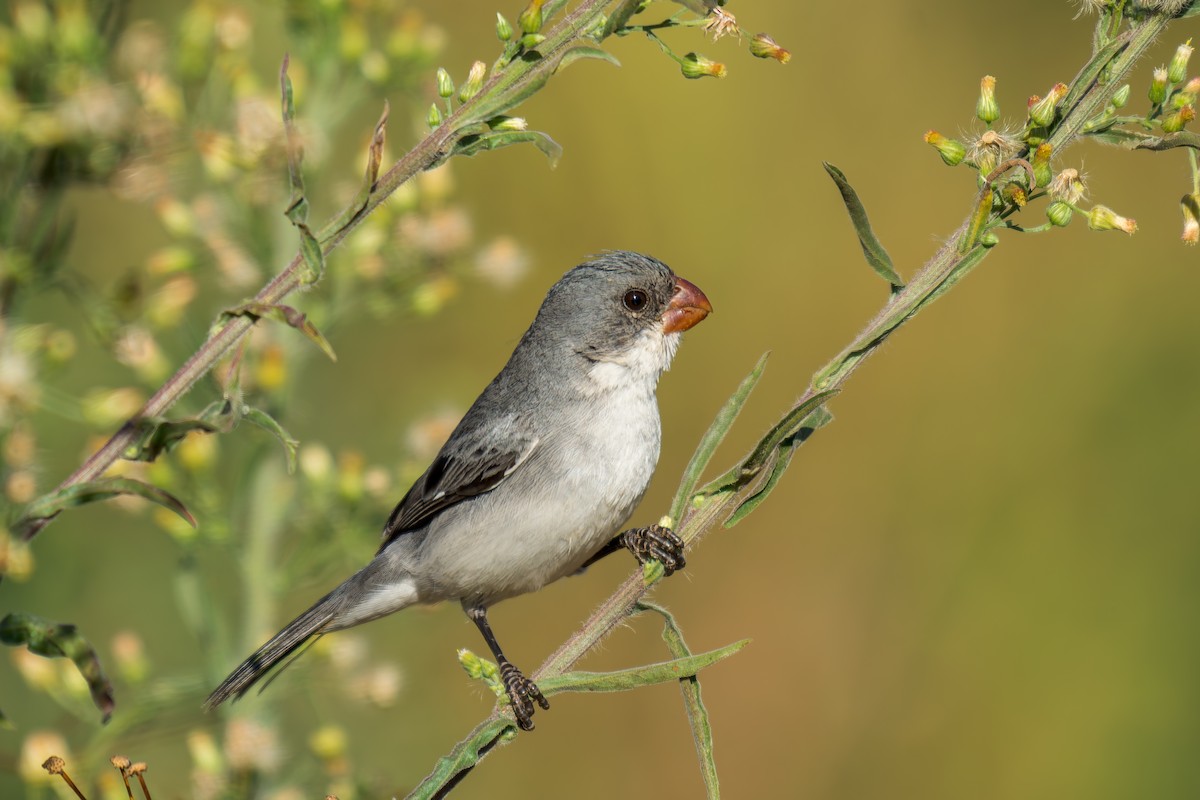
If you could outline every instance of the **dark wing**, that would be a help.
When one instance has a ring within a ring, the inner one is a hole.
[[[420,527],[439,512],[461,501],[492,490],[523,464],[537,446],[538,438],[510,417],[504,424],[456,431],[426,471],[413,485],[391,514],[384,528],[380,552],[400,535]]]

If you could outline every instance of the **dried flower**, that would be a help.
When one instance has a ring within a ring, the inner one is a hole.
[[[1064,201],[1070,204],[1076,204],[1086,196],[1086,187],[1082,177],[1078,170],[1071,168],[1066,168],[1058,173],[1048,187],[1051,197],[1056,200]]]

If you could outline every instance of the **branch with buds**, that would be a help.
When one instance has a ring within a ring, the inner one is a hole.
[[[1083,137],[1105,139],[1091,123],[1128,101],[1129,89],[1122,83],[1137,61],[1176,18],[1200,15],[1190,2],[1133,2],[1100,0],[1086,4],[1098,13],[1094,55],[1070,84],[1055,84],[1044,98],[1031,98],[1022,134],[1016,136],[993,129],[1000,117],[995,77],[984,77],[975,115],[987,128],[970,148],[931,131],[925,137],[948,166],[966,165],[977,170],[979,189],[967,219],[909,282],[904,283],[871,228],[863,205],[843,173],[831,164],[825,167],[840,189],[869,265],[891,285],[886,304],[853,341],[814,375],[808,388],[743,460],[717,478],[701,486],[700,477],[761,376],[765,355],[722,408],[689,464],[664,524],[674,523],[676,531],[690,547],[717,525],[733,527],[770,494],[800,445],[833,418],[825,406],[878,346],[929,304],[945,294],[1000,243],[999,231],[1030,232],[1068,225],[1076,209],[1083,213],[1092,229],[1134,232],[1137,224],[1098,204],[1085,212],[1077,207],[1087,190],[1077,169],[1067,167],[1053,173],[1053,158]],[[662,574],[648,571],[632,574],[532,676],[542,686],[559,680],[610,632],[647,608],[643,598]],[[441,760],[410,798],[442,797],[491,750],[516,738],[516,724],[500,707]],[[1162,99],[1142,121],[1152,124],[1167,105],[1189,106],[1184,72],[1190,47],[1184,46],[1172,62],[1183,61],[1173,82],[1168,75]],[[709,797],[719,797],[711,756],[701,745],[709,732],[706,715],[691,717]],[[1014,219],[1032,200],[1049,197],[1047,225],[1023,229]],[[1189,229],[1200,234],[1200,207],[1194,192],[1184,202]],[[1195,144],[1179,145],[1191,147],[1194,185],[1200,186],[1195,170]]]

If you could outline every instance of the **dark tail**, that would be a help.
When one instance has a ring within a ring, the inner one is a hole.
[[[240,698],[272,669],[312,638],[326,630],[339,608],[338,593],[336,589],[289,624],[237,667],[209,696],[204,704],[205,710],[210,711],[230,698]]]

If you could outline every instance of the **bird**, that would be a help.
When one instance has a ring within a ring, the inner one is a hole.
[[[457,601],[479,630],[495,659],[516,721],[523,730],[533,730],[534,701],[545,711],[550,706],[538,687],[506,658],[488,621],[487,610],[497,602],[537,590],[619,550],[628,549],[640,563],[657,559],[667,575],[685,566],[683,541],[668,527],[654,525],[618,533],[644,495],[660,454],[661,428],[656,391],[661,374],[669,368],[683,334],[713,311],[705,293],[652,256],[620,250],[604,252],[565,273],[551,288],[505,366],[473,403],[429,466],[399,502],[383,527],[381,545],[372,560],[281,630],[231,672],[204,702],[207,710],[239,697],[306,643],[322,635],[377,619],[413,605]]]

